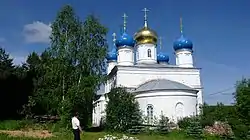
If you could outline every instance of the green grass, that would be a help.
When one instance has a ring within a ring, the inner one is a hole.
[[[9,131],[20,130],[24,131],[31,130],[49,130],[54,136],[55,137],[45,138],[41,140],[69,140],[73,139],[73,135],[71,131],[70,130],[66,131],[61,129],[57,124],[42,124],[44,125],[39,124],[35,124],[29,121],[17,121],[10,120],[6,121],[0,121],[0,130],[5,130]],[[176,131],[165,135],[154,134],[148,135],[150,134],[131,135],[131,136],[136,137],[140,140],[193,140],[191,139],[186,137],[184,133]],[[97,139],[111,133],[103,132],[83,132],[85,133],[81,134],[81,139],[86,140],[99,140]],[[3,133],[0,133],[0,140],[38,140],[42,138],[36,138],[20,136],[14,136]],[[213,137],[207,137],[206,140],[220,140]],[[116,135],[122,136],[122,134],[117,134],[111,134],[118,136]]]
[[[172,134],[168,135],[165,136],[163,135],[134,135],[134,137],[136,137],[140,139],[141,140],[192,140],[186,138],[182,135]],[[81,135],[81,139],[86,140],[99,140],[97,139],[109,133],[102,132],[90,133],[92,132],[87,132]],[[59,133],[55,136],[50,138],[43,139],[46,140],[68,140],[73,139],[73,135],[70,133]],[[0,140],[36,140],[36,138],[20,137],[13,137],[9,136],[6,134],[0,134]],[[115,135],[122,135],[120,134],[112,134]]]

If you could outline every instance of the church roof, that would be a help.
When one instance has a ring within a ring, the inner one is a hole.
[[[157,80],[152,80],[145,83],[139,86],[134,92],[152,91],[155,90],[191,90],[195,91],[196,90],[192,88],[181,83],[180,83],[173,81],[165,79],[155,79]]]

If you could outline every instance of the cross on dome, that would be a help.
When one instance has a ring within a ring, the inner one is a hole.
[[[180,32],[182,36],[183,34],[183,24],[182,17],[180,17]]]
[[[114,44],[116,40],[116,33],[114,33],[112,34],[113,40]]]
[[[162,37],[159,37],[159,41],[160,51],[162,47]]]
[[[147,12],[148,12],[150,11],[146,8],[145,7],[142,11],[144,12],[144,26],[147,27]]]
[[[128,16],[127,16],[125,12],[123,16],[122,15],[124,22],[123,24],[124,32],[126,32],[126,28],[127,20],[126,20]]]

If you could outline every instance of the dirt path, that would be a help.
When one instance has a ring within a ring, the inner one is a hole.
[[[0,133],[4,133],[14,137],[27,137],[42,138],[46,138],[54,136],[51,134],[53,133],[48,132],[50,131],[44,130],[31,130],[23,131],[17,130],[13,131],[5,130],[0,130]]]

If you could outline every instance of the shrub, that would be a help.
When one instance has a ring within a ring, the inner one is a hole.
[[[158,127],[157,129],[159,133],[163,134],[167,134],[169,131],[169,118],[163,115],[161,115],[159,120]]]
[[[122,88],[115,88],[111,90],[111,91],[108,95],[109,100],[106,109],[106,125],[108,130],[115,131],[119,131],[123,132],[126,131],[134,126],[141,124],[141,115],[138,102],[135,101],[134,95],[126,91],[126,89]]]
[[[177,122],[178,125],[180,129],[184,129],[185,130],[190,124],[192,120],[192,118],[190,117],[185,117],[183,118]]]
[[[200,117],[198,116],[195,116],[191,117],[185,121],[186,122],[182,124],[185,124],[185,131],[187,135],[188,136],[198,140],[201,140],[203,136],[202,133],[202,127],[200,123]]]
[[[206,126],[204,130],[204,132],[209,134],[212,135],[216,135],[223,139],[232,139],[234,138],[232,129],[231,128],[229,124],[225,122],[215,122],[213,126]]]

